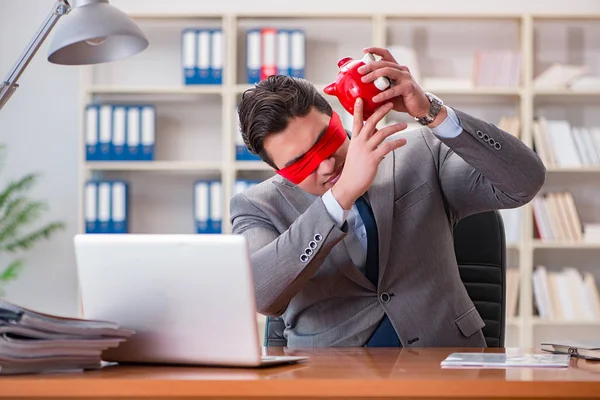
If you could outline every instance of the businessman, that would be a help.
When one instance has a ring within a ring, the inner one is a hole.
[[[373,99],[382,105],[363,125],[362,101],[356,103],[352,132],[345,132],[338,115],[308,81],[282,76],[269,77],[244,93],[238,110],[241,130],[246,146],[273,168],[277,175],[230,199],[233,233],[245,235],[249,245],[258,312],[270,316],[281,316],[285,323],[285,335],[289,347],[371,346],[417,346],[486,347],[482,329],[484,322],[471,301],[460,278],[453,246],[453,227],[462,218],[482,211],[518,207],[532,200],[545,181],[545,169],[539,158],[518,139],[494,126],[443,103],[442,99],[421,89],[406,67],[399,65],[387,49],[369,48],[364,51],[380,55],[382,60],[361,67],[362,80],[369,83],[382,75],[391,79],[393,85]],[[394,124],[377,130],[376,125],[391,109],[409,114],[423,125],[419,130],[395,135],[406,128],[406,123]]]

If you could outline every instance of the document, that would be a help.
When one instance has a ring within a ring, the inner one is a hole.
[[[525,353],[513,354],[475,353],[453,353],[440,363],[442,368],[497,368],[520,367],[534,368],[561,367],[568,367],[570,358],[569,354],[541,354]]]
[[[120,328],[115,322],[70,318],[45,314],[24,308],[0,299],[0,375],[57,372],[92,369],[96,369],[102,366],[102,352],[109,348],[116,347],[133,335],[133,331]]]

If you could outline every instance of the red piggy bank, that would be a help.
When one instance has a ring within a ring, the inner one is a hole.
[[[324,88],[325,94],[336,96],[344,108],[352,115],[354,115],[354,106],[356,99],[360,97],[363,101],[363,119],[365,120],[373,114],[376,109],[383,104],[373,102],[372,98],[390,86],[390,82],[387,78],[383,77],[378,78],[374,81],[366,83],[361,81],[362,75],[357,71],[360,66],[376,61],[372,54],[366,53],[362,60],[355,60],[349,57],[342,58],[338,63],[340,70],[336,80]]]

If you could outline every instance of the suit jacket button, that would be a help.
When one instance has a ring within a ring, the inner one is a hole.
[[[479,138],[483,138],[484,135],[483,134],[481,131],[477,131],[477,136],[478,134]]]
[[[500,150],[502,146],[501,145],[499,142],[496,142],[494,146],[494,147],[496,150]]]
[[[316,242],[320,242],[322,239],[322,235],[318,234],[316,234],[314,235],[314,239]]]
[[[384,303],[388,303],[390,301],[391,297],[387,292],[383,292],[380,296],[380,300]]]
[[[309,257],[305,254],[303,254],[300,256],[300,260],[304,263],[307,262]]]
[[[416,338],[410,339],[408,342],[409,346],[410,345],[420,340],[419,339],[417,336]]]
[[[317,243],[313,240],[314,241],[310,241],[309,244],[309,248],[314,249],[317,247]]]

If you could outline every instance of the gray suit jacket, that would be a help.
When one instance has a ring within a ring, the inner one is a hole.
[[[490,124],[455,109],[464,130],[457,138],[439,139],[426,127],[407,135],[408,143],[385,158],[380,165],[375,181],[367,192],[378,227],[380,271],[378,291],[351,261],[344,239],[348,232],[347,222],[339,229],[329,215],[320,197],[308,194],[281,177],[276,176],[232,198],[231,205],[233,233],[245,235],[249,244],[258,311],[268,316],[283,316],[288,347],[363,346],[386,312],[404,346],[486,347],[481,329],[485,324],[470,299],[460,278],[453,245],[453,227],[463,217],[487,210],[518,207],[530,201],[544,184],[545,168],[535,153],[515,137]],[[304,262],[300,256],[311,253]],[[391,295],[388,301],[383,292]]]

